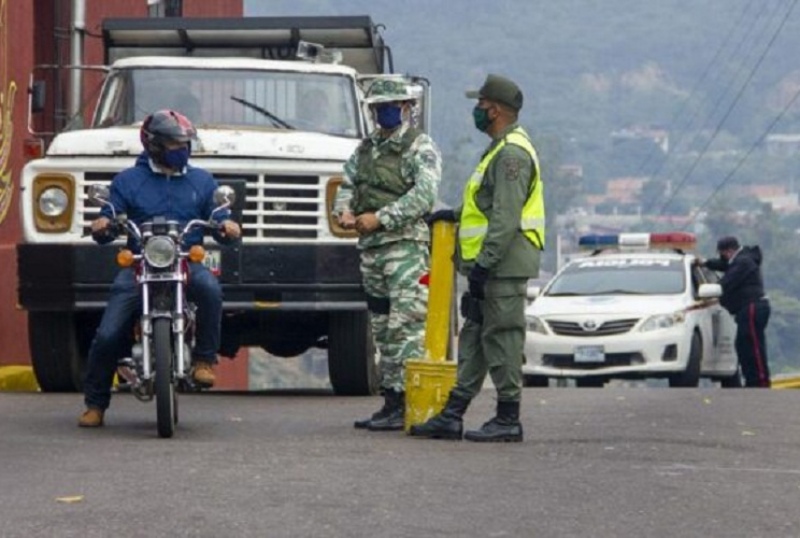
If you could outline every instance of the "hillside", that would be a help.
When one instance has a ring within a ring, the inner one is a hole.
[[[458,161],[462,154],[468,162],[485,141],[471,126],[470,103],[462,96],[465,89],[478,86],[487,72],[506,74],[519,82],[527,95],[522,121],[539,138],[552,138],[560,149],[559,158],[583,164],[588,185],[605,181],[610,173],[609,133],[630,124],[671,126],[673,139],[682,134],[687,139],[716,127],[770,41],[792,3],[784,1],[709,0],[701,3],[679,0],[652,2],[625,0],[542,2],[503,0],[491,3],[468,0],[453,2],[413,0],[275,1],[245,0],[246,15],[280,15],[369,14],[384,27],[398,70],[428,76],[434,88],[433,135],[449,158],[448,176],[463,173]],[[792,14],[730,113],[717,139],[736,147],[748,147],[798,86],[791,52],[800,39],[800,13]],[[785,131],[798,124],[792,116],[782,121]]]

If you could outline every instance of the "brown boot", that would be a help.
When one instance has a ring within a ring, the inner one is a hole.
[[[213,386],[215,382],[215,377],[211,363],[203,361],[196,361],[194,364],[193,379],[196,384],[204,388],[209,388]]]
[[[79,418],[79,422],[78,423],[79,427],[95,428],[103,426],[104,411],[98,408],[88,407]]]

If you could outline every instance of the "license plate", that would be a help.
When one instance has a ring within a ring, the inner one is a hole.
[[[220,276],[221,272],[221,251],[217,250],[206,250],[205,257],[202,263],[216,276]]]
[[[576,363],[603,363],[605,360],[605,355],[603,346],[576,346],[574,353],[574,359]]]

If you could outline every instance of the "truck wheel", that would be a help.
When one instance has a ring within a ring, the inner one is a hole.
[[[702,340],[699,333],[695,331],[692,338],[688,362],[684,372],[669,377],[669,387],[698,387],[699,382],[702,358]]]
[[[28,312],[28,334],[33,370],[42,392],[73,392],[82,390],[82,378],[85,365],[88,346],[81,345],[81,333],[74,315],[64,312]]]
[[[334,312],[330,314],[328,332],[328,366],[330,381],[336,395],[372,395],[378,393],[379,377],[375,350],[370,328],[368,314],[365,310],[356,312]]]

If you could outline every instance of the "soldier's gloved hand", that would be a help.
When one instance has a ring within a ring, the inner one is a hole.
[[[476,263],[471,270],[468,276],[469,290],[470,295],[476,299],[485,299],[485,285],[489,275],[489,270]]]
[[[457,221],[454,209],[441,209],[433,212],[425,216],[424,219],[429,226],[438,221],[455,222]]]

